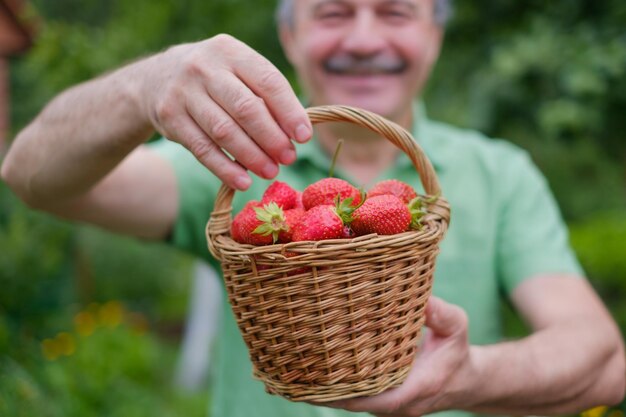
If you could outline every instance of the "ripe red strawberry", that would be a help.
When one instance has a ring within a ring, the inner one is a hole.
[[[363,235],[372,233],[376,233],[380,235],[390,235],[404,232],[408,229],[411,222],[411,214],[406,204],[398,197],[391,195],[382,195],[369,198],[359,208],[354,211],[351,226],[354,231],[357,235]]]
[[[276,203],[272,202],[259,207],[260,203],[249,203],[235,218],[231,227],[231,235],[237,242],[260,246],[276,243],[281,232],[287,229],[284,212]]]
[[[264,204],[275,202],[280,207],[285,210],[291,209],[296,207],[297,199],[297,191],[284,182],[278,181],[274,181],[265,191],[262,197],[261,202]]]
[[[261,202],[255,200],[247,202],[243,209],[235,216],[232,222],[231,227],[231,235],[232,239],[239,243],[246,243],[244,238],[241,232],[242,224],[247,224],[252,221],[252,219],[256,218],[256,214],[253,207],[260,207],[262,206]]]
[[[359,190],[348,182],[344,180],[336,178],[325,178],[308,186],[303,192],[302,199],[305,209],[308,210],[316,206],[323,205],[335,205],[337,194],[342,201],[352,197],[351,204],[355,206],[361,202],[361,194]]]
[[[293,232],[297,224],[300,223],[302,218],[305,213],[305,210],[301,208],[295,208],[284,211],[284,223],[285,227],[281,230],[278,236],[278,243],[287,243],[292,241]]]
[[[407,205],[412,200],[417,197],[417,194],[411,186],[401,181],[394,179],[384,180],[377,183],[368,191],[367,196],[369,198],[381,195],[394,195],[399,198]]]
[[[318,205],[305,212],[300,221],[293,230],[292,241],[316,241],[328,239],[334,239],[341,238],[343,233],[344,223],[337,212],[335,207],[331,205]]]

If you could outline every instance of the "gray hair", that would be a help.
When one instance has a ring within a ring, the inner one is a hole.
[[[289,27],[293,27],[294,21],[294,4],[295,0],[279,0],[276,11],[275,17],[278,24],[286,23]],[[452,16],[453,12],[453,8],[450,0],[434,0],[434,18],[437,24],[444,27]]]

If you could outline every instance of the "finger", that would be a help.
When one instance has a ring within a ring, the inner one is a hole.
[[[354,412],[385,413],[392,413],[402,409],[411,399],[411,395],[414,395],[414,386],[408,383],[408,376],[407,381],[398,387],[392,388],[380,394],[367,397],[361,397],[324,403],[323,405],[334,408],[339,408]]]
[[[453,304],[448,303],[437,297],[431,296],[428,302],[426,310],[426,320],[425,324],[432,332],[434,336],[443,337],[448,337],[467,329],[468,325],[468,320],[467,315],[463,309]]]
[[[168,136],[169,139],[177,141],[187,148],[201,163],[218,177],[225,183],[232,188],[244,191],[249,187],[252,181],[246,170],[227,156],[204,132],[194,121],[189,115],[181,115],[174,130]]]
[[[278,166],[241,128],[224,110],[215,103],[204,93],[198,92],[187,97],[187,108],[190,115],[213,142],[233,156],[242,166],[262,177],[269,179],[274,178],[278,173]]]
[[[219,83],[210,83],[206,88],[212,99],[236,122],[274,161],[289,165],[294,162],[296,158],[295,150],[289,138],[273,118],[263,99],[254,94],[248,87],[232,74],[224,71]]]
[[[236,75],[258,96],[264,99],[273,116],[287,136],[301,143],[308,141],[312,135],[312,126],[304,108],[296,96],[290,84],[280,71],[267,59],[251,49],[247,49],[252,53],[244,57],[246,64],[237,66],[234,70]]]

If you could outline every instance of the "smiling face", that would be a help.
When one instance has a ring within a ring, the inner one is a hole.
[[[343,104],[364,108],[395,120],[402,120],[410,110],[410,105],[415,96],[420,93],[438,56],[443,31],[433,18],[433,0],[295,0],[293,25],[281,25],[281,40],[289,59],[296,69],[301,83],[312,105],[333,104]]]

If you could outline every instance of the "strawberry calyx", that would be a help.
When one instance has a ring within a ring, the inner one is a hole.
[[[353,220],[353,216],[354,211],[358,209],[365,202],[366,198],[366,194],[363,189],[359,189],[360,195],[360,199],[358,204],[353,204],[354,197],[349,197],[341,200],[341,196],[339,193],[335,198],[335,210],[337,214],[341,219],[344,225],[349,225]]]
[[[410,230],[421,230],[423,226],[422,221],[423,217],[427,214],[427,205],[435,202],[439,197],[439,195],[429,196],[431,197],[426,197],[418,195],[418,196],[412,199],[407,206],[408,206],[411,216]]]
[[[274,202],[270,202],[262,207],[254,207],[256,218],[262,223],[254,229],[252,233],[258,234],[264,236],[272,236],[273,243],[277,242],[279,235],[281,231],[287,231],[289,227],[286,222],[285,215],[283,209]]]

